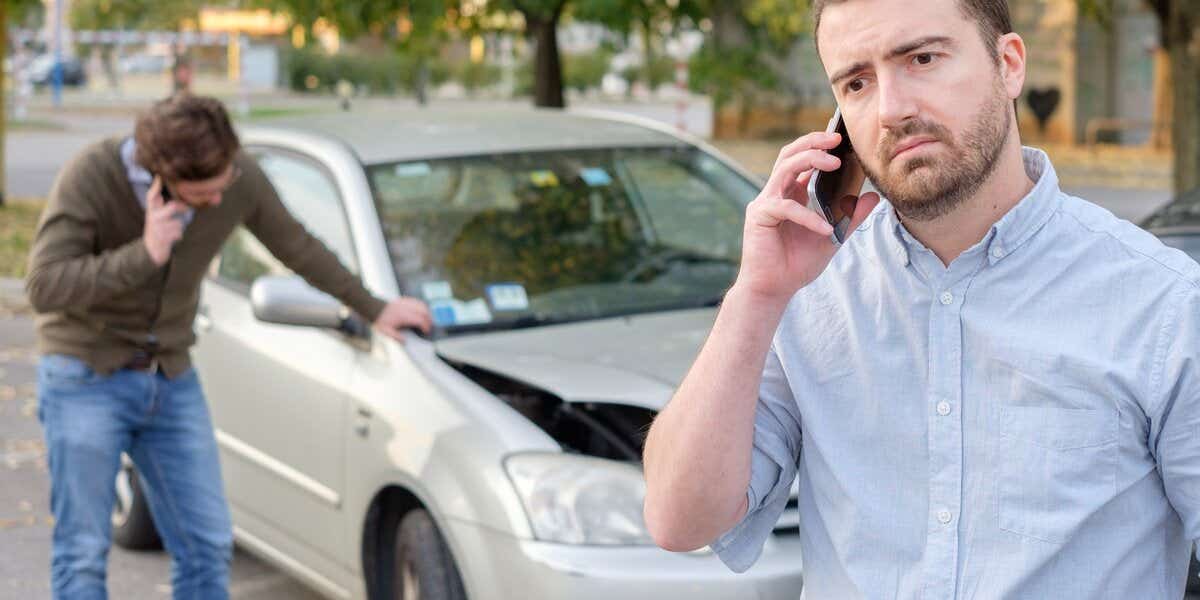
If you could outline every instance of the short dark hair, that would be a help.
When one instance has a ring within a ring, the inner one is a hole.
[[[980,34],[988,51],[995,60],[999,60],[999,55],[995,43],[1000,36],[1013,32],[1012,20],[1007,0],[957,0],[960,8],[967,18],[975,20]],[[811,9],[812,13],[814,41],[820,24],[821,15],[824,9],[830,5],[841,4],[848,0],[812,0]]]
[[[136,160],[138,164],[155,174],[172,181],[209,179],[220,175],[229,167],[240,145],[227,113],[220,101],[213,98],[180,93],[158,102],[138,117],[135,127]]]

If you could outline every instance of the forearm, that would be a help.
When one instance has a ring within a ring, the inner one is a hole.
[[[647,483],[646,512],[648,526],[661,546],[674,550],[689,550],[705,545],[738,522],[747,510],[746,498],[754,436],[755,411],[764,362],[787,301],[751,297],[735,285],[726,296],[711,333],[668,407],[657,417],[647,439],[644,460]]]
[[[159,267],[151,259],[142,240],[138,238],[120,247],[94,255],[71,256],[67,257],[49,256],[57,253],[35,249],[31,256],[29,274],[26,280],[26,292],[31,306],[38,312],[56,312],[72,307],[89,307],[137,288],[158,271]]]

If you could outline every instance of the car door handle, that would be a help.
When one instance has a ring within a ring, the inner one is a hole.
[[[372,412],[366,407],[359,406],[356,410],[356,416],[353,428],[357,435],[364,438],[368,436],[370,431],[370,420],[372,416]]]

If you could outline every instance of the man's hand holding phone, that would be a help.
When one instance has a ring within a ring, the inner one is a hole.
[[[744,231],[741,267],[735,285],[755,297],[785,303],[796,291],[815,280],[827,266],[838,248],[830,239],[834,229],[822,215],[809,208],[808,185],[815,171],[832,172],[843,166],[843,161],[828,152],[839,146],[842,134],[831,132],[813,132],[798,139],[782,149],[767,183],[757,198],[748,206]],[[858,198],[847,232],[852,232],[863,222],[881,199],[872,191]]]
[[[160,177],[156,176],[147,193],[146,204],[146,214],[143,235],[143,241],[152,260],[158,266],[165,265],[170,256],[173,245],[182,237],[184,225],[180,217],[188,208],[186,204],[180,201],[166,202],[163,197],[163,184]]]

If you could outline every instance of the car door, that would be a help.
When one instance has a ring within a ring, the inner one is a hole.
[[[290,274],[248,230],[239,227],[226,243],[205,288],[197,325],[196,363],[209,398],[222,456],[222,466],[236,526],[269,546],[310,567],[331,573],[344,561],[343,495],[345,443],[349,398],[346,392],[357,353],[364,350],[361,342],[334,331],[265,323],[254,318],[248,291],[258,276]],[[260,148],[251,150],[291,213],[341,258],[344,265],[358,272],[351,236],[335,179],[313,159],[283,150]]]

